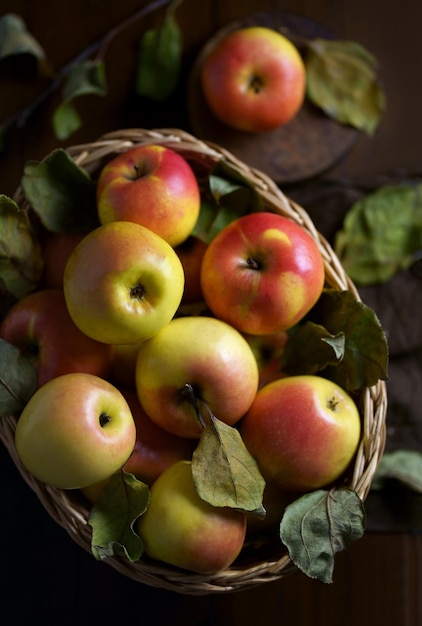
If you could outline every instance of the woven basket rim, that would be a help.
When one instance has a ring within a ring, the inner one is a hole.
[[[188,159],[197,161],[209,167],[221,162],[237,170],[260,195],[268,208],[289,217],[304,227],[316,241],[324,261],[327,285],[338,290],[349,290],[360,300],[359,292],[345,271],[329,243],[318,231],[305,209],[285,195],[272,179],[263,172],[247,165],[230,152],[211,142],[198,139],[186,131],[171,128],[153,129],[132,128],[117,130],[103,135],[96,141],[68,147],[66,151],[76,163],[94,175],[106,160],[137,145],[149,143],[160,144],[170,147],[181,153]],[[191,595],[200,595],[242,590],[279,579],[297,570],[286,552],[277,555],[272,559],[266,559],[248,564],[242,564],[237,561],[228,569],[211,576],[207,576],[181,570],[142,558],[139,562],[130,563],[124,556],[109,557],[105,562],[124,575],[143,584]],[[386,432],[387,390],[382,380],[372,387],[362,390],[359,400],[362,420],[362,437],[347,484],[364,502],[370,490],[372,480],[385,448]],[[52,518],[67,531],[74,541],[91,554],[91,531],[87,523],[88,509],[82,500],[75,499],[71,493],[42,484],[29,474],[22,465],[17,455],[14,443],[16,419],[13,415],[0,421],[0,439],[7,449],[20,474]],[[22,189],[18,187],[13,198],[21,207],[26,204]]]

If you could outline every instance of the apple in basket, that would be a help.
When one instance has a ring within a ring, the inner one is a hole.
[[[15,436],[16,451],[24,467],[38,480],[52,486],[65,489],[78,489],[100,482],[118,471],[126,462],[133,450],[136,438],[136,426],[127,401],[118,389],[102,378],[86,373],[71,373],[54,378],[38,389],[25,406],[18,420]]]
[[[144,342],[139,351],[136,367],[136,386],[139,399],[149,417],[163,428],[179,436],[195,438],[200,437],[203,427],[198,416],[198,410],[203,421],[207,423],[209,410],[220,420],[233,426],[247,411],[256,395],[259,377],[256,359],[248,343],[238,331],[228,324],[215,318],[204,316],[176,317],[152,338]]]
[[[136,524],[137,531],[143,542],[145,554],[153,558],[181,568],[203,574],[212,574],[225,569],[230,566],[239,554],[243,546],[246,533],[246,515],[239,510],[223,507],[214,507],[200,498],[196,490],[189,461],[180,461],[164,471],[151,487],[151,499],[148,509],[138,520]]]
[[[99,220],[103,224],[119,220],[136,222],[150,229],[162,237],[174,247],[188,237],[196,223],[200,208],[200,193],[196,176],[186,159],[178,153],[167,147],[159,145],[140,145],[132,148],[117,156],[107,163],[100,173],[97,184],[97,203]]]
[[[22,354],[31,359],[37,371],[37,387],[41,386],[52,378],[62,374],[74,372],[86,372],[106,378],[109,374],[113,357],[112,346],[99,342],[87,336],[75,325],[68,312],[62,289],[51,288],[33,292],[24,297],[10,308],[0,326],[0,337],[19,348]]]
[[[245,334],[272,334],[291,328],[311,309],[321,294],[324,285],[325,271],[322,256],[316,242],[306,230],[288,218],[272,212],[257,212],[245,215],[231,222],[219,232],[209,244],[203,258],[201,273],[201,282],[204,299],[215,316],[229,323]]]
[[[299,51],[292,42],[280,33],[267,27],[254,26],[239,29],[226,35],[220,39],[207,51],[200,70],[200,79],[205,99],[214,115],[228,126],[241,130],[255,132],[272,130],[289,122],[299,111],[305,98],[306,78],[305,66]]]
[[[66,302],[70,315],[80,330],[92,338],[105,343],[118,344],[137,342],[152,336],[172,319],[181,301],[184,287],[183,267],[173,248],[162,238],[147,228],[132,222],[116,221],[100,226],[89,232],[73,251],[66,265],[63,285]]]
[[[63,288],[63,277],[65,266],[72,251],[87,233],[85,232],[63,232],[57,233],[48,231],[44,233],[41,241],[42,245],[42,254],[44,263],[41,284],[42,288]]]
[[[182,302],[184,304],[199,302],[203,299],[202,294],[200,278],[202,261],[205,251],[207,248],[207,243],[196,236],[192,235],[178,246],[174,248],[181,261],[184,270],[185,278],[185,287]]]
[[[281,378],[266,385],[259,390],[253,403],[240,424],[240,432],[245,445],[256,461],[264,478],[284,489],[296,491],[309,491],[329,485],[343,474],[351,462],[358,448],[361,432],[361,422],[358,409],[352,397],[335,383],[323,377],[312,375],[298,375]]]

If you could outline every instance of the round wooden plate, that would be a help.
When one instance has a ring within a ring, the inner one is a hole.
[[[221,123],[210,111],[204,99],[199,78],[201,65],[208,51],[221,37],[238,28],[255,25],[267,26],[296,38],[333,38],[333,35],[320,25],[306,18],[289,14],[271,13],[256,13],[230,24],[219,31],[201,50],[192,69],[188,84],[187,104],[190,124],[193,132],[197,137],[223,146],[249,165],[263,171],[279,184],[294,183],[319,175],[330,168],[342,158],[353,145],[359,133],[356,129],[338,123],[327,116],[306,99],[298,114],[287,124],[269,132],[251,133],[235,130]]]

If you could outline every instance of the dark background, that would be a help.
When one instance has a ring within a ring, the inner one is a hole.
[[[249,625],[263,619],[268,626],[282,624],[362,626],[416,626],[422,624],[422,602],[420,592],[422,578],[421,503],[416,496],[394,485],[388,492],[372,493],[367,502],[368,522],[366,536],[337,557],[333,585],[324,585],[299,574],[254,589],[227,595],[192,597],[143,586],[126,578],[91,557],[78,547],[50,517],[19,475],[5,449],[0,449],[0,485],[2,496],[0,523],[0,624],[18,626],[37,620],[47,626],[78,626],[121,623],[157,624],[170,619],[175,626]],[[316,22],[342,39],[357,40],[377,57],[387,97],[387,110],[374,137],[359,134],[346,153],[316,179],[285,190],[302,200],[322,230],[329,230],[353,199],[382,180],[393,180],[421,173],[422,107],[420,33],[422,10],[419,1],[331,0],[266,1],[262,0],[184,0],[176,14],[184,36],[184,80],[203,43],[222,26],[257,11],[293,13]],[[24,163],[29,159],[41,159],[55,147],[94,141],[104,132],[133,126],[146,128],[177,127],[192,131],[187,113],[185,83],[181,85],[170,103],[155,105],[137,99],[132,91],[138,39],[144,30],[159,21],[163,11],[156,11],[128,29],[111,44],[106,57],[108,99],[86,97],[77,105],[85,124],[68,142],[58,143],[51,130],[51,114],[58,102],[58,94],[52,94],[33,114],[22,129],[12,128],[6,137],[6,147],[0,155],[0,193],[12,195],[19,183]],[[414,275],[400,276],[400,284],[367,291],[364,296],[378,309],[390,333],[394,349],[389,387],[392,400],[388,416],[388,448],[407,447],[422,449],[420,434],[420,311],[417,295],[422,291]],[[81,0],[63,1],[0,0],[0,16],[12,11],[22,16],[29,30],[43,46],[56,72],[94,41],[146,3],[141,1]],[[0,122],[32,102],[42,90],[25,65],[25,83],[15,71],[0,68]],[[329,180],[337,186],[338,194],[312,194],[312,189],[325,190]],[[408,299],[396,297],[404,289]]]

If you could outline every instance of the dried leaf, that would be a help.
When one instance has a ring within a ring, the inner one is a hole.
[[[37,379],[37,372],[30,359],[22,356],[18,348],[7,342],[0,338],[0,418],[19,413],[24,407],[35,391]]]
[[[366,285],[386,282],[401,270],[406,269],[414,263],[416,255],[422,252],[422,184],[404,184],[390,185],[381,187],[364,198],[354,203],[346,215],[342,229],[338,231],[335,241],[335,250],[348,274],[357,284]]]
[[[99,224],[96,206],[95,189],[95,184],[87,172],[77,165],[66,151],[61,149],[56,149],[40,162],[33,161],[26,163],[21,183],[26,197],[46,228],[52,232],[79,232],[91,230]]]
[[[356,42],[331,40],[317,38],[309,41],[306,58],[307,82],[307,96],[311,102],[320,108],[328,115],[341,123],[353,126],[370,134],[374,133],[385,107],[385,97],[377,79],[377,64],[375,58],[362,46]]]
[[[212,416],[209,422],[202,432],[198,445],[193,454],[192,463],[192,471],[197,491],[201,498],[216,507],[229,507],[254,512],[259,515],[263,514],[262,500],[265,483],[255,461],[245,447],[237,429],[231,427]]]
[[[143,542],[134,530],[135,522],[147,509],[150,499],[150,492],[148,486],[138,480],[131,474],[121,471],[114,475],[101,492],[89,515],[88,522],[92,529],[92,537],[91,546],[92,552],[96,559],[101,560],[123,552],[131,562],[137,561],[143,553]]]
[[[345,548],[349,543],[363,536],[365,524],[365,514],[362,501],[353,490],[343,488],[331,491],[319,490],[306,494],[286,507],[280,526],[280,538],[288,549],[289,556],[298,568],[311,578],[317,579],[325,583],[331,583],[334,566],[335,554]]]
[[[180,74],[182,50],[182,35],[172,11],[165,15],[163,23],[160,27],[148,30],[141,39],[140,54],[136,79],[136,91],[141,96],[145,96],[157,101],[163,101],[171,95],[177,84]]]
[[[382,488],[385,479],[394,479],[399,481],[414,491],[422,494],[422,456],[421,452],[410,450],[399,449],[392,452],[386,453],[383,455],[373,479],[372,488],[377,489]]]
[[[41,277],[43,262],[41,246],[30,225],[27,214],[19,208],[13,200],[6,196],[0,194],[0,280],[6,290],[18,299],[33,291]]]

